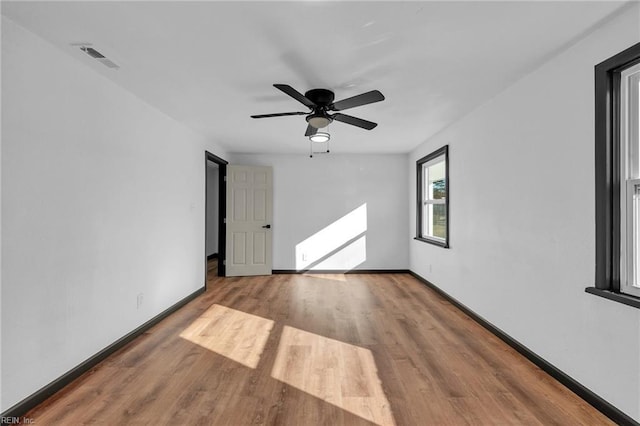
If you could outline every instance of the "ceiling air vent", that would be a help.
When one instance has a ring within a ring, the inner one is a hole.
[[[80,49],[89,55],[94,58],[105,58],[104,55],[103,55],[96,50],[90,47],[89,47],[84,46]]]
[[[92,48],[90,44],[73,44],[75,45],[79,45],[80,49],[87,54],[109,68],[115,69],[119,69],[119,66],[99,52],[96,49]]]

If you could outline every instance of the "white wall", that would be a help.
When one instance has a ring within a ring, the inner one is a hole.
[[[219,166],[211,161],[207,161],[207,177],[206,218],[207,223],[206,230],[206,252],[207,256],[213,254],[218,253],[218,230],[219,226],[218,222],[219,212]]]
[[[204,215],[205,149],[218,155],[225,153],[77,61],[9,20],[2,17],[2,351],[0,411],[4,411],[204,285]],[[142,306],[137,310],[137,294],[144,294]]]
[[[231,155],[230,164],[272,166],[274,186],[274,216],[273,225],[274,269],[404,269],[408,268],[407,221],[406,155],[341,155],[340,154],[317,155],[311,158],[305,155]],[[296,246],[320,232],[314,241],[315,253],[310,253],[306,261],[296,257]],[[317,253],[317,247],[323,247],[323,253]],[[347,215],[360,207],[356,214]],[[331,256],[324,255],[336,252]]]
[[[446,144],[450,147],[450,207],[451,249],[447,250],[413,240],[410,244],[410,268],[439,287],[545,359],[635,419],[640,421],[640,310],[584,293],[585,287],[594,285],[595,238],[594,233],[594,65],[640,41],[640,12],[638,3],[615,18],[463,119],[412,152],[408,161],[408,171],[411,237],[415,236],[415,160]]]

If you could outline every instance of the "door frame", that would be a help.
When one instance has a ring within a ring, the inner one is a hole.
[[[207,253],[206,246],[207,224],[207,203],[208,191],[207,172],[207,162],[211,161],[219,166],[219,172],[218,207],[219,211],[218,218],[218,276],[225,277],[226,241],[226,178],[228,161],[225,160],[205,150],[205,216],[205,246],[204,250],[205,264],[205,290],[207,286]]]

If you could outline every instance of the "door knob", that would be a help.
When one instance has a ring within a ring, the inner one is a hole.
[[[262,226],[262,228],[269,229],[271,228],[271,225],[269,224]]]

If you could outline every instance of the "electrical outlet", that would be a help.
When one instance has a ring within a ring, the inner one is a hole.
[[[304,253],[302,255],[302,261],[307,261],[307,255],[308,254]]]
[[[143,293],[139,293],[137,296],[137,309],[141,309],[140,308],[143,302]]]
[[[429,271],[431,274],[432,270],[432,264],[429,264]]]

